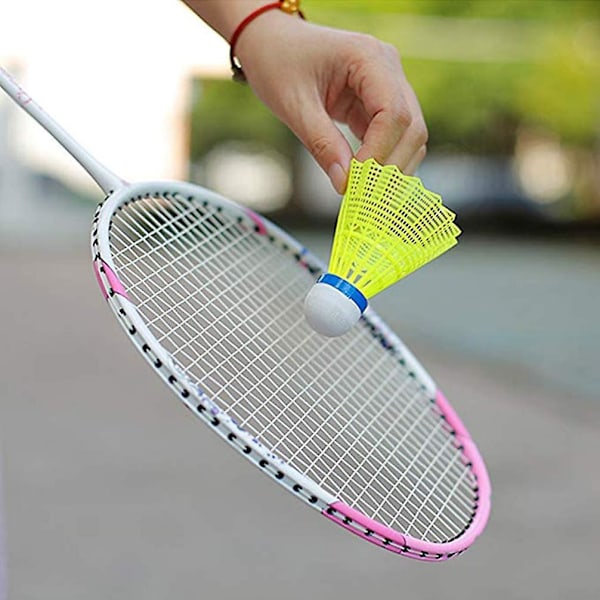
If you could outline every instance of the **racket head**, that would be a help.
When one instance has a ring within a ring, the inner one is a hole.
[[[179,399],[225,441],[268,476],[330,520],[370,542],[404,556],[434,562],[446,560],[465,551],[484,529],[490,511],[490,484],[485,465],[468,432],[432,379],[400,340],[369,307],[355,330],[337,340],[318,336],[304,321],[302,301],[325,266],[296,240],[269,221],[205,188],[187,183],[157,181],[130,185],[110,194],[95,212],[91,238],[94,269],[103,295],[136,348]]]

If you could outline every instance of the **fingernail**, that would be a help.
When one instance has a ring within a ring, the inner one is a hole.
[[[329,168],[328,175],[334,187],[338,193],[343,194],[345,190],[346,185],[347,175],[345,171],[339,163],[335,163]]]

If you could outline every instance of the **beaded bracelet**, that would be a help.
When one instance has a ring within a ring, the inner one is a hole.
[[[279,1],[267,4],[257,9],[251,13],[238,25],[233,34],[230,41],[230,55],[229,55],[232,72],[232,80],[239,82],[245,82],[246,78],[242,68],[235,56],[235,48],[238,40],[241,34],[248,25],[250,23],[259,16],[268,11],[274,9],[278,9],[290,15],[297,14],[303,19],[305,19],[304,13],[300,10],[299,5],[300,0],[277,0]]]

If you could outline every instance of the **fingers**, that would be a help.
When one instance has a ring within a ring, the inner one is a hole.
[[[414,171],[425,156],[428,133],[418,100],[403,72],[397,52],[390,46],[377,42],[378,48],[377,60],[363,62],[349,77],[348,82],[363,106],[367,122],[361,137],[362,143],[355,158],[362,160],[372,157],[382,164],[396,164],[403,172]]]
[[[382,164],[393,164],[398,166],[402,172],[408,172],[409,168],[413,173],[425,156],[428,133],[420,108],[407,104],[400,109],[388,108],[382,110],[374,116],[368,125],[363,139],[363,143],[357,153],[357,160],[363,160],[372,157]]]
[[[352,156],[352,149],[346,139],[323,108],[321,104],[316,102],[310,103],[306,102],[302,119],[295,118],[294,122],[287,122],[290,127],[305,146],[328,176],[337,192],[341,194],[345,191],[347,173]]]
[[[407,175],[414,175],[417,169],[426,156],[427,150],[426,146],[424,144],[410,159],[407,164],[403,167],[399,167],[402,172]],[[393,162],[390,164],[398,164]]]
[[[408,174],[414,173],[426,154],[427,130],[422,120],[417,120],[406,130],[396,146],[385,160],[385,164],[392,164],[397,165],[402,172]]]
[[[405,92],[407,103],[411,116],[411,121],[394,148],[385,161],[389,164],[394,164],[398,166],[402,172],[409,174],[413,174],[426,154],[426,146],[428,139],[428,132],[417,98],[412,89],[409,85]]]
[[[341,122],[345,122],[350,128],[355,137],[359,140],[363,140],[366,131],[369,125],[370,119],[361,102],[356,98],[344,117],[340,119]]]

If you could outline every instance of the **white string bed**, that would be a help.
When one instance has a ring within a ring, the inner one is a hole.
[[[461,535],[474,517],[477,485],[453,434],[435,406],[431,393],[407,367],[397,349],[389,349],[365,322],[340,339],[326,339],[314,333],[305,322],[301,303],[316,278],[303,263],[303,258],[276,236],[262,233],[251,220],[205,203],[176,195],[132,200],[113,217],[111,228],[111,248],[116,271],[152,333],[193,381],[218,405],[273,452],[348,505],[398,531],[426,541],[447,542]]]

